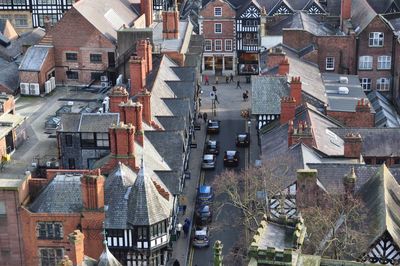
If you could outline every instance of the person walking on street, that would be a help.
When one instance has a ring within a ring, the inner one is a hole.
[[[234,78],[232,72],[230,75],[230,82],[234,82]]]
[[[219,104],[218,98],[216,93],[215,95],[215,102]]]
[[[201,112],[199,112],[198,115],[198,119],[202,119],[203,117]]]
[[[176,227],[176,232],[177,238],[178,240],[181,234],[182,228],[183,227],[181,223],[178,223]]]
[[[207,75],[205,75],[205,85],[209,85],[209,79]]]
[[[213,93],[214,92],[216,92],[217,91],[216,86],[212,86]]]
[[[226,79],[226,84],[230,83],[229,82],[229,76],[227,74]]]
[[[217,75],[215,78],[215,84],[217,84],[218,86],[219,78]]]
[[[187,223],[186,222],[183,226],[184,236],[186,238],[189,232],[189,227],[191,226]]]
[[[240,81],[239,79],[237,82],[237,87],[235,88],[239,89],[240,88],[241,90]]]
[[[207,121],[207,115],[208,117],[207,113],[203,113],[203,117],[205,124]]]

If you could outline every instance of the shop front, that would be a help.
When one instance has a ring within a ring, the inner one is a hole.
[[[246,52],[239,52],[238,55],[238,74],[241,75],[257,75],[259,72],[259,54],[256,52],[252,53]]]
[[[232,74],[235,75],[235,69],[233,65],[234,63],[234,58],[235,58],[233,54],[205,54],[203,57],[203,74],[209,75],[224,76]]]

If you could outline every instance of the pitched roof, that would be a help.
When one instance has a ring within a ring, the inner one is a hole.
[[[370,102],[376,113],[375,116],[375,127],[400,127],[400,116],[397,112],[393,105],[379,92],[374,90],[368,94],[368,98]]]
[[[399,7],[400,1],[390,0],[367,0],[369,4],[375,12],[379,14],[383,14],[391,10],[389,10],[394,4],[398,9]]]
[[[12,94],[16,93],[20,85],[20,81],[18,69],[18,64],[15,62],[8,62],[1,58],[0,59],[0,84],[2,85],[10,90],[8,93]]]
[[[41,213],[73,213],[80,212],[83,206],[82,202],[80,174],[75,175],[69,174],[62,175],[58,174],[44,189],[39,195],[32,203],[29,208],[32,212]]]
[[[105,242],[104,249],[100,256],[98,261],[97,266],[122,266],[122,265],[113,255],[109,250],[107,246],[107,242]]]
[[[386,231],[390,234],[397,246],[400,246],[400,187],[387,167],[383,164],[374,176],[373,176],[360,188],[359,193],[369,210],[369,220],[371,227],[376,231],[375,238],[372,242],[383,235]]]
[[[36,45],[28,48],[27,52],[26,52],[20,65],[19,68],[20,71],[41,71],[43,65],[49,53],[49,51],[54,47],[50,46],[40,45]]]
[[[79,125],[81,117],[82,114],[78,113],[62,113],[61,116],[60,129],[59,127],[58,131],[63,132],[78,132],[79,130]]]
[[[365,157],[389,157],[387,156],[400,157],[400,128],[331,128],[330,130],[342,138],[349,133],[358,133],[361,135],[363,143],[362,148],[362,155]]]
[[[368,3],[366,0],[352,0],[351,18],[351,22],[356,34],[358,34],[364,30],[369,24],[377,15],[377,14]]]
[[[167,219],[172,215],[172,209],[173,201],[171,194],[168,200],[160,194],[148,173],[146,172],[143,160],[142,159],[141,167],[135,181],[130,190],[128,202],[128,208],[127,223],[132,226],[151,225]]]
[[[288,96],[290,92],[288,84],[286,77],[266,76],[252,76],[252,80],[251,84],[252,88],[252,114],[280,114],[281,110],[280,101],[283,96]]]
[[[137,18],[137,14],[130,8],[130,2],[127,0],[80,0],[72,6],[99,31],[104,35],[111,41],[116,42],[117,38],[117,32],[124,24],[129,28]]]
[[[120,123],[119,122],[119,114],[117,113],[82,113],[80,119],[78,130],[80,132],[108,132],[109,129],[111,125]]]

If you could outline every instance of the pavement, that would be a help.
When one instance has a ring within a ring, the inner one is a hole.
[[[202,92],[201,99],[202,105],[200,109],[201,113],[207,113],[209,119],[217,119],[222,121],[221,132],[218,137],[221,144],[221,153],[225,149],[229,149],[234,147],[234,141],[235,133],[246,131],[251,133],[251,149],[242,149],[245,154],[242,158],[239,169],[243,169],[255,160],[259,158],[259,150],[257,141],[257,132],[255,129],[255,120],[249,125],[247,120],[241,117],[241,111],[250,108],[251,90],[251,84],[245,84],[245,77],[233,77],[235,82],[226,84],[225,78],[221,84],[221,76],[219,84],[215,84],[215,77],[209,77],[210,85],[201,85]],[[182,194],[187,198],[187,207],[186,214],[179,214],[178,221],[182,223],[186,217],[189,217],[193,224],[193,217],[197,190],[199,183],[204,183],[211,184],[217,174],[223,171],[222,162],[223,155],[218,155],[217,167],[216,171],[201,172],[201,160],[203,153],[204,143],[207,136],[205,131],[205,123],[201,120],[201,131],[195,131],[196,136],[197,148],[191,150],[189,162],[189,170],[191,173],[191,179],[186,181],[185,187]],[[212,224],[210,225],[212,234],[210,248],[201,250],[192,250],[190,241],[191,237],[190,234],[186,239],[183,235],[173,245],[173,250],[170,265],[177,259],[181,265],[211,265],[212,257],[212,248],[214,241],[218,238],[222,239],[225,245],[223,250],[223,254],[229,253],[231,247],[236,240],[237,235],[230,232],[213,232]],[[212,86],[216,86],[219,103],[214,114],[212,110],[212,100],[209,93],[212,92]],[[212,221],[219,224],[214,227],[221,229],[220,223],[229,223],[229,220],[220,219],[220,221]],[[249,101],[243,101],[242,95],[247,89],[249,92]],[[236,88],[238,78],[241,80],[241,89]]]

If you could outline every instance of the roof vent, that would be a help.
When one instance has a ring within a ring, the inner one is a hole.
[[[342,84],[348,84],[348,77],[343,77],[343,76],[339,78],[339,82]]]
[[[338,90],[338,94],[341,94],[346,95],[350,92],[349,91],[348,87],[339,87]]]

